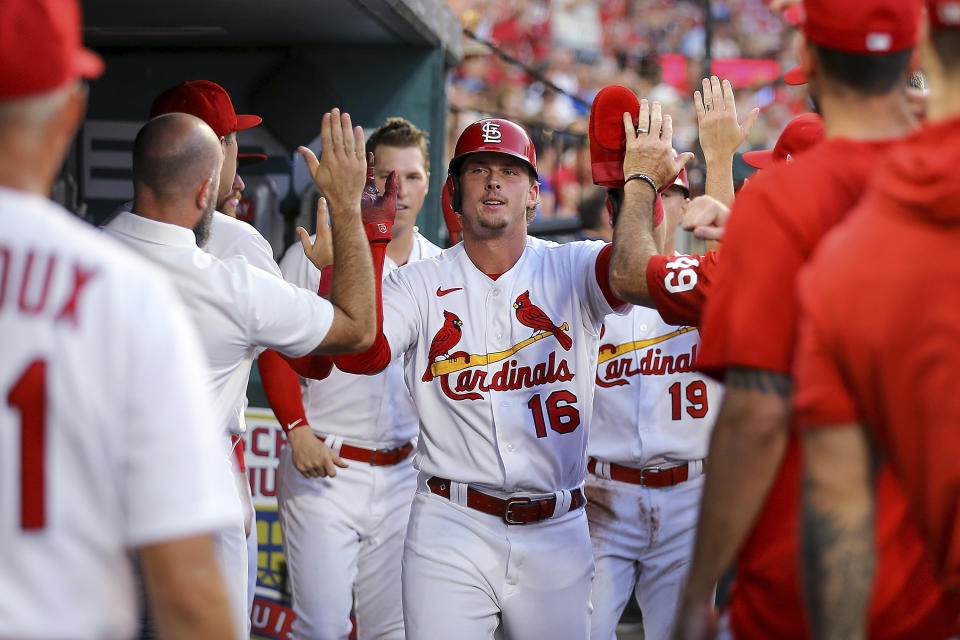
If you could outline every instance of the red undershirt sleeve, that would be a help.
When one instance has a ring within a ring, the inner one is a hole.
[[[613,310],[625,305],[625,301],[620,300],[614,293],[610,284],[609,267],[612,254],[612,244],[607,243],[601,250],[596,259],[595,266],[595,271],[598,284],[607,302]]]
[[[392,355],[391,349],[383,332],[382,283],[382,275],[385,258],[387,243],[383,242],[371,242],[371,249],[374,265],[376,286],[377,334],[373,344],[366,350],[360,353],[336,355],[333,360],[337,367],[345,372],[354,374],[369,375],[381,372],[389,365]]]
[[[273,350],[266,350],[258,357],[258,367],[267,399],[277,419],[286,433],[292,428],[308,424],[303,406],[300,384],[297,374],[284,359],[280,354]]]
[[[332,283],[333,265],[328,265],[321,270],[321,274],[317,294],[320,296],[328,299]]]

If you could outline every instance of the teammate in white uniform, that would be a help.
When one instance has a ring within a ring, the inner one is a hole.
[[[218,84],[206,79],[181,83],[164,91],[152,102],[150,118],[168,113],[179,112],[188,113],[205,121],[221,139],[224,151],[224,161],[220,172],[217,205],[210,223],[209,239],[202,249],[223,260],[242,255],[249,264],[282,278],[270,244],[255,227],[235,218],[236,200],[244,185],[237,172],[239,131],[259,125],[263,120],[257,115],[237,114],[228,92]],[[231,462],[238,491],[244,510],[248,564],[248,611],[252,611],[257,575],[257,546],[256,515],[252,502],[251,491],[245,468],[242,434],[246,431],[245,414],[248,402],[245,392],[237,400],[229,426],[234,446]],[[254,359],[261,350],[250,351],[241,368],[247,380]],[[229,210],[235,212],[231,216],[222,211]]]
[[[222,261],[202,251],[204,227],[212,213],[222,155],[218,138],[201,119],[178,112],[153,119],[139,132],[134,147],[135,213],[122,213],[108,225],[106,231],[168,269],[200,332],[216,397],[216,420],[225,437],[224,454],[228,449],[227,433],[247,383],[248,371],[243,365],[259,346],[271,347],[294,356],[360,348],[369,338],[375,319],[372,266],[357,214],[365,171],[361,130],[351,131],[348,114],[329,113],[323,119],[324,155],[319,165],[308,150],[302,150],[318,183],[323,185],[332,205],[334,246],[338,256],[343,256],[343,270],[335,273],[332,303],[252,266],[240,257]],[[247,625],[247,554],[242,521],[223,537],[222,551],[237,615]]]
[[[356,611],[357,639],[404,639],[400,584],[402,548],[410,506],[416,487],[416,472],[408,461],[419,426],[413,403],[403,379],[402,358],[397,358],[382,372],[372,376],[359,376],[334,369],[324,380],[305,380],[301,406],[299,381],[294,377],[291,382],[298,406],[290,414],[275,400],[276,366],[289,366],[278,358],[273,366],[265,366],[269,355],[260,358],[260,367],[265,389],[281,424],[298,424],[288,432],[289,445],[282,449],[279,465],[278,494],[279,515],[296,620],[293,624],[293,637],[308,640],[346,640],[351,634],[350,612]],[[426,135],[407,120],[392,118],[370,135],[366,148],[374,154],[376,182],[381,191],[391,171],[397,174],[397,216],[386,252],[384,275],[404,264],[439,255],[440,249],[421,236],[414,226],[426,196],[429,179]],[[285,279],[298,286],[317,291],[321,273],[295,244],[280,261]],[[342,466],[328,475],[325,463],[332,457]]]
[[[373,348],[361,357],[337,357],[338,366],[359,372],[381,369],[395,356],[405,355],[405,378],[422,421],[414,465],[421,473],[409,523],[403,561],[403,604],[407,638],[414,640],[429,638],[490,639],[498,627],[504,636],[515,640],[549,638],[586,639],[589,633],[590,587],[593,563],[582,494],[601,323],[607,314],[627,307],[611,292],[610,246],[598,241],[558,245],[526,236],[527,216],[539,199],[534,147],[524,129],[506,120],[490,119],[471,124],[459,138],[449,173],[454,187],[453,210],[462,213],[463,241],[437,258],[406,265],[390,274],[383,285],[384,323]]]
[[[195,333],[164,274],[45,199],[86,109],[86,91],[77,79],[98,77],[103,61],[80,45],[79,6],[72,0],[0,0],[0,181],[0,398],[0,638],[130,638],[136,630],[136,589],[129,552],[137,549],[160,631],[167,638],[238,639],[240,630],[232,628],[225,586],[216,561],[210,534],[239,517],[227,469],[218,449]]]
[[[723,386],[695,371],[699,337],[695,328],[667,325],[655,309],[637,306],[627,315],[606,317],[599,354],[593,413],[594,421],[588,444],[587,511],[596,564],[592,596],[591,639],[615,640],[617,624],[632,592],[643,614],[645,640],[666,640],[669,635],[692,550],[709,438],[715,417],[711,407],[719,406]],[[683,171],[673,186],[664,192],[664,251],[672,251],[683,200],[689,191]]]

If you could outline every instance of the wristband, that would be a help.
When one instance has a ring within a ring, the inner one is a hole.
[[[392,238],[392,221],[384,221],[380,222],[370,222],[364,224],[365,232],[369,242],[389,242]]]
[[[651,186],[654,192],[658,192],[658,188],[654,180],[649,175],[642,173],[635,173],[626,178],[624,182],[624,186],[631,181],[636,179],[638,180],[642,180]]]
[[[282,425],[285,432],[289,434],[291,432],[302,427],[310,427],[310,424],[304,421],[303,421],[293,426],[286,425]]]

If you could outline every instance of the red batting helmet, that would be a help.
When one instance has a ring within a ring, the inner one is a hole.
[[[461,210],[459,187],[459,175],[462,164],[469,155],[481,152],[501,153],[518,158],[525,163],[533,178],[537,180],[537,169],[536,152],[533,142],[525,130],[519,125],[508,120],[495,118],[489,118],[480,120],[468,126],[459,137],[455,149],[454,155],[449,164],[448,174],[453,180],[453,195],[452,202],[453,210],[457,212]]]
[[[442,190],[442,210],[445,224],[447,228],[449,239],[451,246],[457,244],[460,240],[460,235],[462,231],[462,221],[458,213],[453,210],[454,178],[449,175]]]

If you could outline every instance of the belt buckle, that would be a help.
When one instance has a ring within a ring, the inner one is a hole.
[[[527,497],[522,497],[520,498],[511,498],[506,500],[506,504],[502,518],[506,524],[513,525],[522,525],[527,523],[519,521],[513,519],[512,512],[512,508],[514,504],[529,504],[534,501]]]
[[[640,478],[642,483],[645,484],[647,483],[646,475],[648,472],[652,474],[659,474],[661,471],[661,467],[658,465],[652,467],[648,467],[641,469]]]
[[[388,455],[392,453],[396,452],[400,449],[396,447],[389,449],[382,449],[372,450],[371,453],[369,464],[373,465],[376,455]]]

